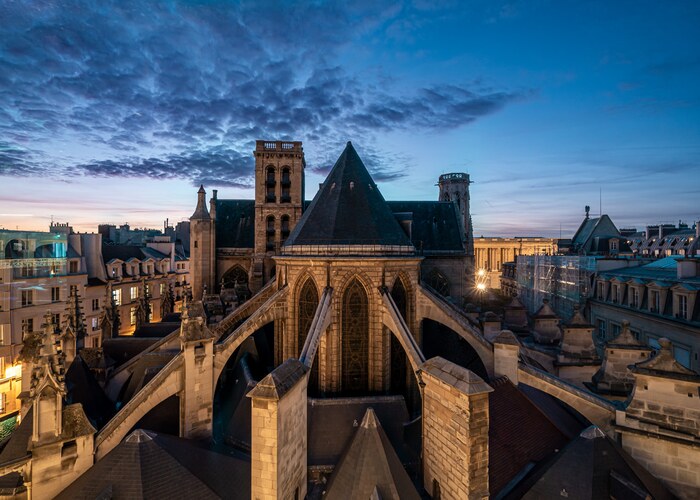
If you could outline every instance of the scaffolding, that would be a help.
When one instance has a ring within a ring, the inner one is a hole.
[[[550,305],[560,318],[567,320],[573,315],[574,305],[583,305],[589,293],[596,268],[596,257],[534,255],[532,256],[517,256],[516,278],[520,300],[530,313],[534,314],[540,307],[544,299],[549,299]]]

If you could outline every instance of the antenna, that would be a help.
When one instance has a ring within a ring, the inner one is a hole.
[[[602,186],[600,187],[599,198],[599,207],[600,213],[599,211],[601,218],[602,216]]]

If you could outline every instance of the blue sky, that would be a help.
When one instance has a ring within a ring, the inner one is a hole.
[[[71,222],[78,230],[94,230],[101,221],[158,227],[166,217],[175,222],[192,214],[199,182],[228,198],[252,198],[252,150],[256,139],[303,140],[307,161],[307,199],[348,140],[352,140],[388,199],[437,199],[435,183],[441,172],[466,171],[472,175],[472,210],[476,235],[559,235],[570,236],[579,224],[586,204],[597,214],[602,189],[602,208],[621,227],[700,219],[700,7],[699,1],[526,1],[302,2],[142,1],[3,1],[0,5],[0,226],[44,230],[50,218]]]

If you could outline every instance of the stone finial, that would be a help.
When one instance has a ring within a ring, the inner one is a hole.
[[[199,341],[213,339],[215,335],[211,331],[207,326],[206,321],[206,314],[201,300],[196,302],[192,302],[183,306],[182,318],[180,335],[183,342]]]
[[[65,357],[60,348],[60,332],[57,327],[53,322],[53,317],[51,313],[47,312],[44,317],[43,332],[40,336],[41,343],[38,347],[38,351],[35,364],[31,375],[30,392],[30,397],[38,397],[45,386],[50,385],[57,392],[63,394],[66,392],[65,385]]]
[[[613,346],[618,348],[622,348],[626,347],[631,348],[636,348],[641,347],[648,348],[648,346],[635,338],[630,329],[630,325],[629,321],[625,320],[622,323],[622,328],[620,334],[609,342],[608,341],[608,346]]]
[[[673,343],[667,338],[662,338],[658,341],[661,347],[654,356],[647,360],[630,366],[630,370],[635,373],[651,375],[656,375],[661,377],[678,378],[685,380],[695,380],[700,381],[700,375],[694,371],[683,366],[675,358],[673,352]]]
[[[587,321],[583,315],[579,304],[574,304],[573,308],[574,310],[573,314],[569,321],[565,326],[572,328],[592,328],[592,325]]]

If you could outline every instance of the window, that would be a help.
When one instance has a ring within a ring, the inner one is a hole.
[[[607,330],[606,326],[606,322],[607,321],[601,319],[597,320],[597,334],[599,339],[602,340],[606,340]]]
[[[685,295],[678,295],[678,317],[682,319],[688,319],[688,297]]]
[[[52,302],[56,302],[60,301],[60,287],[52,287],[51,290],[51,300]]]
[[[97,317],[93,317],[91,320],[91,326],[93,331],[98,330],[99,328],[99,322]]]
[[[283,215],[281,218],[281,241],[284,242],[287,238],[289,236],[290,230],[290,224],[289,226],[290,219],[288,215]]]
[[[120,289],[114,289],[112,292],[112,298],[114,302],[117,306],[122,305],[122,290]]]
[[[69,272],[70,274],[74,274],[78,273],[78,262],[74,260],[71,260],[69,263]]]
[[[307,280],[302,287],[299,295],[298,340],[298,353],[300,354],[302,350],[314,318],[319,300],[316,286],[311,278],[307,278]]]
[[[33,332],[33,318],[26,318],[22,320],[21,325],[23,336],[24,337],[25,337]]]
[[[266,239],[266,251],[274,251],[275,247],[275,220],[274,216],[268,216],[267,220]]]
[[[604,298],[604,283],[601,281],[598,282],[597,291],[597,296],[598,300],[603,300]]]
[[[161,283],[160,286],[160,295],[164,295],[165,294],[167,289],[166,288],[166,283]]]
[[[618,240],[614,239],[610,240],[610,248],[611,252],[617,251],[618,249]]]
[[[612,287],[612,291],[611,298],[613,303],[618,303],[619,301],[619,285],[613,283]]]
[[[266,171],[266,197],[265,202],[276,202],[275,189],[276,182],[275,179],[275,171],[274,167],[269,166]]]
[[[651,312],[660,313],[660,292],[656,290],[655,290],[651,292],[651,299],[650,304],[651,308]]]
[[[71,296],[77,295],[77,285],[70,285],[69,290],[70,297]]]
[[[22,290],[21,293],[21,303],[22,307],[28,306],[33,304],[33,290]]]
[[[92,300],[92,311],[96,311],[99,310],[99,299],[97,298],[93,299]]]
[[[136,307],[131,307],[130,310],[130,325],[132,325],[132,326],[136,324]]]
[[[11,345],[10,325],[8,325],[0,324],[0,345]]]
[[[130,289],[130,300],[133,301],[137,299],[138,297],[138,287],[136,286],[131,286]]]
[[[56,314],[52,314],[52,321],[55,326],[60,326],[61,322],[61,314],[59,313],[54,313]]]
[[[639,306],[639,289],[637,288],[631,288],[630,305],[631,307],[638,308]]]
[[[612,326],[611,331],[612,329],[612,336],[613,338],[617,337],[620,334],[621,330],[621,326],[618,324],[614,324],[614,323],[610,326]]]
[[[20,276],[23,277],[33,277],[34,273],[34,270],[32,266],[28,264],[22,264],[21,268],[20,269]]]
[[[368,300],[366,292],[359,281],[353,280],[343,294],[342,307],[342,317],[341,321],[342,327],[342,391],[349,392],[367,391],[368,387],[369,321]]]
[[[280,203],[287,203],[291,202],[290,189],[291,184],[290,175],[290,169],[286,167],[282,169],[281,188],[281,192]]]

